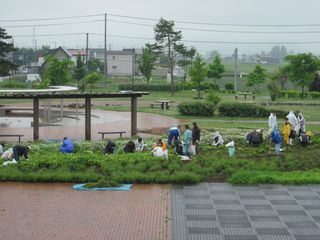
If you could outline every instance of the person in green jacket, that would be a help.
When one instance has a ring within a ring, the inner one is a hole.
[[[189,156],[190,144],[191,146],[192,138],[192,132],[189,128],[189,125],[185,125],[185,129],[186,129],[184,133],[183,134],[183,155],[188,156]]]

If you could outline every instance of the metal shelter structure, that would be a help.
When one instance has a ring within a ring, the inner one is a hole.
[[[137,135],[137,98],[146,95],[150,94],[147,92],[139,92],[101,93],[61,93],[57,92],[55,93],[13,93],[2,95],[0,95],[0,99],[33,99],[33,140],[39,140],[39,100],[42,99],[85,99],[85,140],[91,140],[91,98],[131,98],[131,136]]]

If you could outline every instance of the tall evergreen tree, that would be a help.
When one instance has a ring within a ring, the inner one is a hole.
[[[8,35],[7,36],[6,30],[0,27],[0,76],[4,76],[8,75],[11,70],[15,70],[17,67],[17,65],[8,60],[7,57],[9,53],[16,50],[13,45],[12,43],[8,43],[7,40],[11,39],[12,37]]]
[[[182,35],[181,31],[175,31],[174,28],[174,23],[173,21],[169,21],[162,18],[161,18],[154,28],[155,34],[155,38],[156,42],[155,46],[159,51],[163,51],[166,52],[169,60],[170,77],[171,77],[170,81],[171,85],[171,94],[174,95],[174,86],[173,71],[175,63],[175,58],[177,54],[181,53],[185,50],[185,46],[181,43]]]

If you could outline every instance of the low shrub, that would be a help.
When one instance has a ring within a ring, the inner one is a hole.
[[[217,106],[213,103],[207,102],[184,102],[186,103],[181,103],[177,106],[178,110],[181,115],[198,116],[204,116],[208,117],[213,116],[215,110],[215,106]]]
[[[206,100],[211,103],[212,103],[216,106],[221,100],[221,99],[218,95],[217,96],[215,92],[212,91],[210,92],[206,95]]]
[[[224,85],[225,89],[225,90],[229,91],[227,90],[232,90],[230,91],[234,90],[234,84],[232,83],[227,83]]]
[[[268,109],[250,104],[236,103],[225,103],[220,105],[219,109],[219,113],[221,116],[236,117],[268,117],[270,114],[270,112],[273,112],[277,114],[280,118],[286,116],[286,112],[280,110],[276,110]]]
[[[95,182],[90,182],[84,185],[85,188],[97,188],[114,187],[119,187],[122,185],[117,182],[112,180],[100,179],[99,181]]]

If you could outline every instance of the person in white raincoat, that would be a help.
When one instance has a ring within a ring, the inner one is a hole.
[[[213,137],[213,141],[214,141],[212,145],[214,146],[218,146],[223,145],[224,140],[223,140],[221,135],[220,135],[219,131],[216,131],[216,132]]]
[[[294,111],[290,111],[288,115],[287,116],[288,120],[291,125],[291,132],[289,138],[290,136],[289,140],[289,144],[292,145],[293,145],[293,141],[294,133],[298,134],[298,132],[296,132],[296,128],[298,124],[298,121],[294,113],[292,112]]]
[[[304,132],[305,134],[306,130],[305,123],[305,119],[302,114],[303,113],[299,113],[298,116],[297,121],[298,119],[298,124],[300,128],[299,135],[300,137],[301,132]]]
[[[292,129],[295,129],[296,125],[297,127],[298,121],[294,113],[292,112],[294,111],[290,111],[288,115],[287,116],[289,122],[290,122]]]
[[[269,131],[272,132],[273,130],[277,130],[277,118],[275,113],[270,113],[269,120]]]

